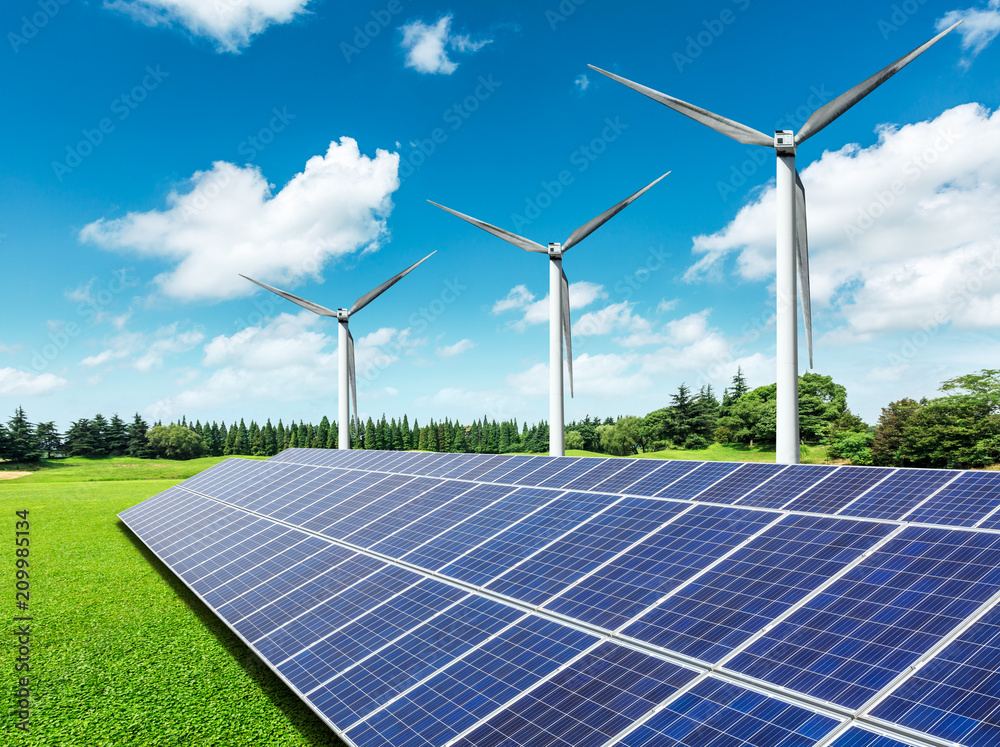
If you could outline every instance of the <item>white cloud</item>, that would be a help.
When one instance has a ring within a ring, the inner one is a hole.
[[[949,109],[933,120],[902,126],[880,126],[877,143],[867,148],[849,144],[836,152],[827,152],[802,171],[808,205],[811,280],[814,324],[834,329],[822,337],[825,344],[843,344],[867,340],[888,332],[948,324],[968,328],[1000,326],[1000,221],[1000,116],[973,103]],[[773,282],[775,200],[773,183],[739,211],[731,223],[715,234],[696,236],[693,251],[702,257],[686,272],[691,281],[719,271],[728,257],[735,256],[735,273],[744,280]]]
[[[495,302],[490,312],[496,315],[510,310],[522,308],[535,299],[535,296],[529,291],[525,285],[519,284],[510,290],[504,298]]]
[[[673,310],[678,306],[679,299],[670,299],[662,298],[656,308],[656,314],[665,313]]]
[[[0,369],[0,395],[9,396],[31,396],[48,394],[66,388],[69,384],[68,380],[49,373],[35,374],[8,367]]]
[[[401,46],[406,53],[405,66],[426,74],[452,74],[459,66],[447,56],[449,48],[459,53],[474,53],[493,40],[485,39],[474,40],[467,35],[451,34],[450,29],[453,16],[449,14],[439,19],[434,25],[428,25],[419,20],[408,23],[401,27],[403,36]]]
[[[310,0],[106,0],[105,7],[126,13],[138,21],[150,26],[179,24],[196,36],[205,37],[214,40],[219,51],[238,52],[249,45],[253,37],[261,33],[270,25],[287,23],[297,16],[303,14]]]
[[[477,345],[467,338],[459,341],[449,346],[438,347],[436,353],[441,357],[451,357],[462,353],[475,347]]]
[[[275,285],[294,285],[307,277],[321,280],[320,271],[328,260],[360,250],[376,250],[386,235],[386,219],[392,208],[391,195],[398,187],[398,154],[378,150],[374,159],[361,154],[354,139],[342,137],[339,144],[332,142],[325,156],[315,156],[276,194],[256,166],[240,167],[217,161],[209,171],[195,173],[189,181],[190,189],[182,194],[174,190],[167,196],[167,209],[130,214],[118,219],[101,219],[82,228],[79,240],[169,262],[174,266],[154,279],[160,291],[170,298],[183,301],[228,299],[252,294],[257,288],[237,275],[241,273]]]
[[[145,374],[162,366],[168,357],[190,351],[199,345],[204,339],[204,333],[195,329],[178,332],[178,324],[174,323],[160,328],[151,334],[124,332],[110,339],[105,349],[99,353],[86,357],[80,361],[80,365],[90,368],[101,366],[119,360],[130,359],[129,366]]]
[[[495,303],[492,310],[494,314],[515,310],[522,313],[522,318],[511,323],[511,327],[523,332],[527,326],[547,323],[549,319],[549,295],[537,301],[534,295],[530,293],[524,285],[517,285],[505,297]],[[585,307],[599,299],[607,298],[607,293],[602,285],[584,281],[569,284],[570,304],[571,310]]]
[[[574,79],[574,85],[578,91],[582,93],[582,92],[587,90],[590,84],[589,77],[585,74],[581,74]]]
[[[260,326],[248,327],[230,336],[220,335],[205,344],[202,363],[204,368],[215,369],[196,385],[176,395],[153,403],[145,412],[149,417],[162,418],[215,407],[230,402],[262,403],[307,401],[312,399],[328,401],[331,415],[337,410],[338,364],[336,326],[304,310],[297,314],[282,313]],[[399,353],[421,342],[411,338],[410,329],[381,328],[355,339],[355,353],[360,407],[365,417],[365,403],[392,396],[397,392],[391,387],[372,387],[383,370],[399,360]]]
[[[940,32],[961,20],[964,23],[955,30],[962,36],[961,48],[967,52],[961,63],[966,68],[970,66],[973,59],[987,47],[1000,32],[1000,0],[989,0],[987,9],[973,8],[962,10],[951,10],[935,22],[936,30]]]
[[[24,347],[21,345],[17,345],[11,346],[0,344],[0,354],[16,355]]]

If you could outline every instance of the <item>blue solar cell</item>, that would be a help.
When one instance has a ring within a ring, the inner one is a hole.
[[[508,521],[506,527],[460,557],[443,566],[434,569],[445,575],[477,585],[482,585],[584,521],[597,511],[620,499],[581,493],[563,495],[529,516],[517,517],[517,523],[511,525]]]
[[[525,456],[512,456],[507,459],[492,469],[479,476],[477,480],[481,482],[504,482],[509,483],[509,480],[502,479],[505,475],[516,469],[519,469],[537,458]]]
[[[466,592],[431,579],[425,579],[374,606],[366,605],[359,615],[345,614],[338,608],[336,617],[326,616],[321,621],[313,617],[311,625],[299,627],[296,650],[282,649],[288,658],[282,660],[278,654],[270,657],[277,662],[278,671],[293,685],[307,695],[342,671],[368,656],[411,629],[415,628],[467,596]],[[272,635],[268,640],[276,642],[276,638]],[[360,718],[365,713],[358,713],[355,718]],[[317,698],[313,698],[314,703],[320,705]],[[344,720],[340,716],[333,721]]]
[[[591,471],[595,465],[601,461],[591,457],[586,458],[578,458],[571,464],[537,485],[540,487],[559,488],[566,489],[569,484],[575,481],[583,475]]]
[[[194,590],[200,594],[227,582],[265,561],[288,551],[305,540],[309,536],[299,531],[275,527],[270,537],[262,533],[256,537],[243,542],[238,542],[215,556],[206,560],[189,571],[185,579]]]
[[[774,525],[696,580],[678,591],[622,632],[628,635],[709,662],[714,662],[742,643],[892,531],[893,525],[822,517],[792,515]]]
[[[320,484],[312,491],[296,499],[291,500],[285,505],[273,505],[269,507],[268,516],[300,526],[318,514],[336,505],[368,487],[385,479],[385,475],[354,470],[349,470],[345,474],[333,477],[324,484]]]
[[[347,728],[434,672],[452,663],[458,658],[523,616],[523,612],[483,597],[468,596],[363,659],[355,658],[349,667],[308,694],[318,709],[335,723],[342,723]]]
[[[313,504],[304,511],[300,511],[288,518],[287,522],[333,537],[339,538],[357,528],[349,523],[349,516],[391,493],[395,489],[417,478],[405,475],[387,475],[379,473],[372,473],[375,482],[362,489],[356,489],[363,483],[364,477],[349,485],[349,497],[331,502],[325,498],[317,504]],[[336,525],[340,522],[348,524],[349,529],[342,533]],[[305,513],[311,514],[306,518]]]
[[[1000,472],[967,472],[961,474],[952,482],[906,517],[905,521],[964,526],[972,526],[1000,505]]]
[[[361,747],[391,744],[395,747],[423,747],[428,744],[443,744],[545,677],[597,641],[595,637],[530,614],[451,666],[444,669],[387,707],[346,730],[352,741]]]
[[[324,515],[318,515],[314,521],[314,528],[324,534],[346,540],[351,536],[374,522],[379,523],[405,507],[424,493],[443,484],[441,480],[424,477],[392,476],[367,491],[341,504],[336,511],[341,517],[329,522],[324,526],[318,527]],[[390,481],[398,479],[401,483],[394,487]],[[364,501],[364,504],[352,511],[353,506]]]
[[[516,484],[519,479],[530,474],[548,462],[551,457],[543,456],[532,456],[521,458],[516,457],[506,464],[494,470],[495,475],[491,480],[489,473],[481,478],[484,482],[498,482],[506,484]]]
[[[727,475],[696,495],[697,500],[701,501],[732,504],[739,501],[745,494],[790,468],[786,465],[781,465],[765,463],[747,463],[737,470]]]
[[[422,519],[439,508],[452,502],[457,497],[472,487],[470,483],[447,482],[433,481],[438,484],[428,487],[417,483],[424,478],[418,478],[401,490],[414,492],[414,498],[391,510],[374,516],[368,524],[344,538],[347,542],[364,547],[370,547],[385,538]],[[369,510],[379,510],[380,501],[370,505]]]
[[[194,491],[200,491],[199,486],[207,484],[236,475],[242,470],[246,468],[246,465],[252,461],[234,458],[229,458],[222,462],[211,467],[184,481],[185,488]]]
[[[244,486],[236,493],[218,496],[224,498],[227,502],[245,509],[255,511],[261,506],[273,501],[279,496],[311,481],[318,476],[325,476],[326,471],[320,468],[298,465],[283,465],[281,473],[268,475],[255,475],[250,484]]]
[[[845,515],[892,520],[900,519],[940,487],[955,477],[957,473],[945,470],[917,469],[907,469],[896,472],[872,488],[862,497],[842,509],[838,513]]]
[[[511,457],[507,455],[495,455],[493,456],[483,456],[469,463],[476,466],[468,467],[461,473],[454,476],[458,479],[467,480],[479,480],[482,475],[492,470],[509,461]]]
[[[870,488],[893,473],[892,469],[873,467],[844,467],[783,507],[787,510],[832,514],[837,512]]]
[[[678,696],[638,728],[616,743],[616,747],[773,747],[810,747],[839,724],[839,720],[709,677],[694,685],[686,692]]]
[[[852,726],[835,740],[830,747],[911,747],[910,743],[905,743],[884,735],[877,734],[857,727]]]
[[[556,674],[543,684],[520,698],[456,743],[456,747],[595,747],[603,744],[632,722],[695,677],[696,673],[665,661],[606,642]]]
[[[670,464],[660,460],[630,460],[620,459],[615,462],[624,463],[623,469],[615,472],[605,479],[591,488],[593,491],[612,493],[620,493],[644,477],[657,470],[665,468]]]
[[[466,522],[475,520],[479,513],[516,489],[510,486],[494,485],[480,485],[469,483],[449,483],[447,488],[464,491],[457,498],[431,511],[373,545],[372,550],[395,557],[402,557],[414,549],[451,530],[456,529]]]
[[[705,463],[693,461],[662,461],[655,469],[644,474],[644,476],[628,485],[621,488],[620,492],[636,495],[653,496],[658,494],[671,484],[702,466]],[[625,473],[621,473],[623,481]]]
[[[801,493],[837,471],[838,467],[819,465],[798,465],[779,474],[772,479],[768,480],[738,500],[738,505],[774,509],[781,508]],[[699,495],[699,501],[704,498]]]
[[[598,459],[591,458],[581,460],[580,464],[581,468],[587,468],[577,478],[563,486],[566,490],[592,490],[595,486],[619,472],[633,462],[622,459]]]
[[[132,531],[137,533],[164,520],[170,522],[173,515],[185,509],[194,500],[200,500],[184,489],[179,487],[173,487],[119,513],[119,517]]]
[[[529,473],[524,474],[515,480],[505,479],[504,482],[513,482],[517,484],[538,487],[544,487],[543,483],[580,461],[579,457],[550,457]]]
[[[454,455],[441,453],[425,453],[420,453],[421,458],[411,462],[406,470],[408,474],[425,476]]]
[[[422,474],[429,476],[442,476],[466,461],[467,454],[444,454],[439,459],[435,460],[434,465],[429,469],[422,471]]]
[[[1000,743],[1000,607],[995,607],[911,676],[871,712],[873,716],[971,747],[992,747]]]
[[[233,628],[250,641],[254,641],[305,614],[320,604],[351,588],[370,576],[388,567],[387,563],[360,554],[344,556],[339,548],[330,552],[329,563],[326,568],[317,568],[314,576],[289,590],[285,582],[285,574],[268,581],[264,586],[245,595],[250,598],[245,606],[237,599],[231,603],[235,609],[231,612],[225,604],[219,607],[220,614],[233,621]],[[260,602],[256,607],[251,606],[254,597]]]
[[[476,465],[481,461],[478,455],[474,454],[461,454],[458,459],[448,462],[448,467],[447,471],[439,472],[435,475],[448,479],[453,479]]]
[[[853,709],[862,705],[1000,589],[1000,534],[975,533],[938,528],[908,527],[837,581],[724,665],[728,668]]]
[[[664,594],[703,569],[777,518],[780,514],[712,506],[696,506],[562,594],[543,605],[547,609],[609,629],[616,630],[662,598]]]
[[[511,568],[485,586],[490,590],[501,593],[531,604],[539,604],[568,586],[658,528],[666,521],[688,506],[684,504],[642,498],[625,498],[615,505],[584,523],[517,566]]]
[[[685,500],[692,499],[695,495],[704,491],[714,483],[725,477],[746,467],[747,465],[718,462],[702,463],[694,470],[655,494],[660,497]]]
[[[305,647],[338,630],[355,619],[364,616],[395,597],[401,592],[419,583],[424,577],[405,569],[388,565],[358,581],[348,578],[328,578],[327,583],[336,591],[325,601],[311,607],[274,629],[251,641],[252,645],[266,658],[274,662],[279,662],[302,651]]]

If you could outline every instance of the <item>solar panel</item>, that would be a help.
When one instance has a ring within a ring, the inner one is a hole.
[[[351,746],[500,745],[755,747],[927,747],[957,744],[984,747],[1000,739],[1000,474],[928,470],[523,456],[291,449],[267,461],[230,459],[121,513],[121,520]]]

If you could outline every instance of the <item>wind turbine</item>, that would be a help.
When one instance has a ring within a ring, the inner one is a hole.
[[[795,165],[796,146],[828,125],[960,24],[960,20],[922,45],[812,113],[797,134],[790,130],[776,131],[772,137],[744,125],[591,65],[592,69],[637,91],[660,103],[741,143],[775,148],[777,155],[776,195],[777,205],[776,253],[777,257],[777,352],[777,402],[776,463],[795,464],[799,462],[799,442],[796,298],[796,270],[802,290],[802,306],[810,366],[812,368],[812,338],[805,197],[804,188]]]
[[[549,309],[550,313],[549,345],[550,413],[549,452],[551,456],[563,456],[565,452],[564,441],[564,398],[563,391],[562,342],[565,337],[571,397],[573,396],[573,384],[570,309],[568,279],[562,268],[562,255],[622,210],[666,176],[668,172],[575,230],[563,243],[550,243],[546,247],[518,235],[456,211],[432,201],[428,202],[524,250],[548,255],[550,271]]]
[[[320,316],[336,318],[339,322],[338,355],[338,449],[345,450],[350,448],[349,422],[350,414],[348,394],[349,390],[355,418],[358,417],[354,347],[354,341],[348,326],[349,318],[362,309],[435,253],[432,252],[425,257],[357,299],[349,309],[340,308],[335,311],[319,305],[241,274],[240,276]]]

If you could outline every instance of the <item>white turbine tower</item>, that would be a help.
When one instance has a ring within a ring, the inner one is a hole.
[[[797,368],[796,273],[799,277],[802,293],[802,306],[810,366],[812,368],[812,337],[805,199],[804,189],[795,166],[796,146],[818,132],[840,116],[957,26],[960,21],[927,42],[812,113],[797,134],[789,130],[776,131],[772,137],[744,125],[593,66],[589,67],[741,143],[775,148],[777,156],[776,198],[777,202],[776,271],[777,306],[776,311],[777,335],[777,407],[776,462],[784,464],[799,463],[798,375]]]
[[[550,312],[549,349],[550,401],[549,426],[550,456],[564,456],[564,431],[563,356],[562,342],[565,337],[571,398],[573,394],[573,381],[569,290],[567,277],[562,268],[562,254],[584,239],[666,176],[668,172],[574,231],[563,244],[551,243],[546,247],[520,236],[428,200],[432,204],[526,251],[547,254],[549,258],[550,274],[549,308]]]
[[[241,274],[240,276],[320,316],[335,317],[339,321],[338,356],[338,449],[343,450],[351,448],[349,431],[350,413],[349,404],[353,403],[354,418],[358,418],[354,342],[348,326],[349,318],[359,311],[435,253],[432,252],[425,257],[357,299],[349,309],[340,308],[335,311],[319,305]]]

